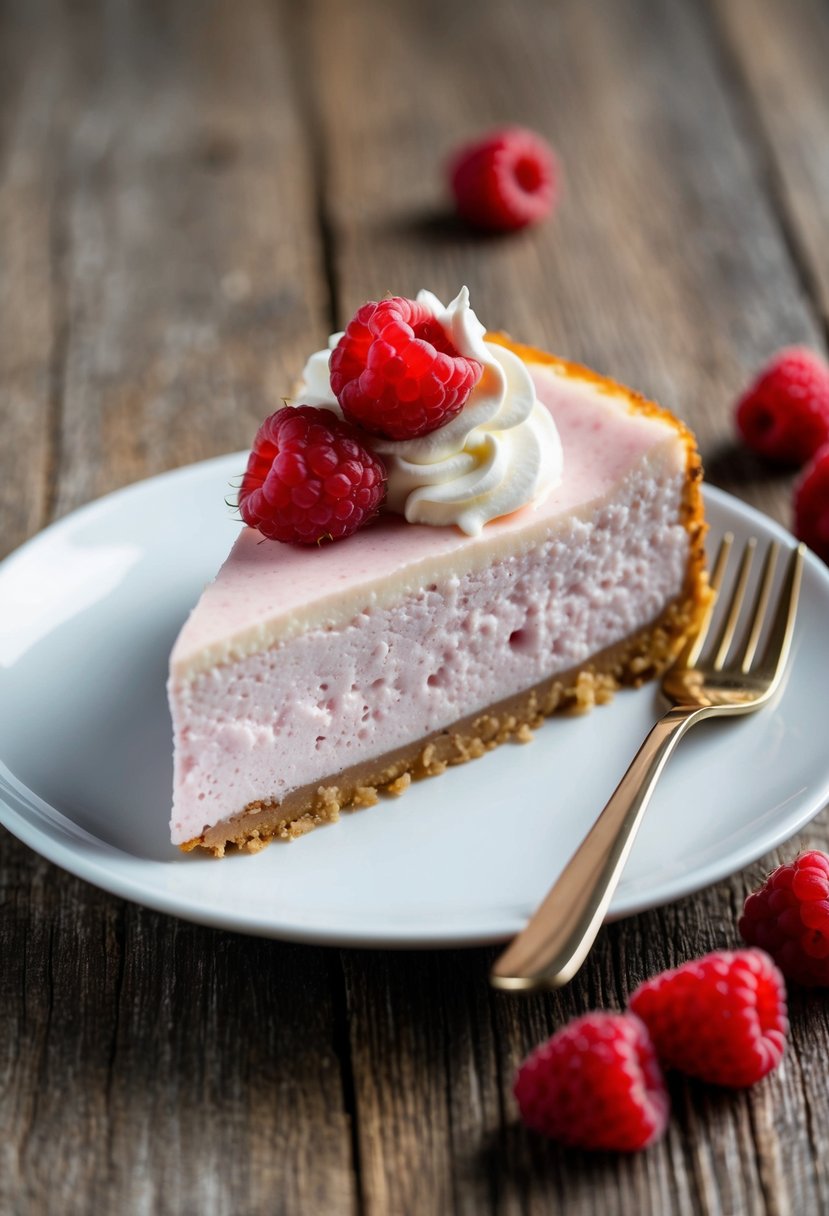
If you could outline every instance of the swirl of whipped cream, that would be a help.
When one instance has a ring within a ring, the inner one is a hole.
[[[397,441],[371,437],[371,448],[382,456],[389,474],[387,506],[411,522],[440,526],[455,525],[468,535],[478,535],[486,523],[539,500],[561,481],[563,459],[560,438],[550,412],[537,400],[530,371],[521,359],[508,349],[484,341],[485,330],[470,307],[467,287],[446,308],[431,292],[420,291],[416,299],[438,319],[459,353],[482,363],[483,373],[462,410],[444,426],[419,438]],[[328,365],[330,354],[342,335],[334,334],[329,341],[329,349],[312,355],[305,367],[298,397],[307,404],[340,410],[331,392]]]

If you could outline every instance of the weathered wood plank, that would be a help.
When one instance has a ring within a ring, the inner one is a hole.
[[[497,1064],[491,1029],[481,1017],[482,956],[478,953],[345,954],[345,961],[363,1187],[367,1210],[393,1214],[416,1212],[487,1212],[499,1179],[480,1157],[489,1129],[498,1124]]]
[[[0,876],[4,914],[0,922],[0,944],[5,962],[0,977],[0,1124],[0,1211],[33,1213],[144,1212],[150,1213],[349,1212],[355,1210],[349,1134],[344,1109],[328,953],[207,930],[121,903],[61,873],[8,840]]]
[[[829,111],[829,12],[822,0],[795,0],[782,6],[770,0],[713,0],[716,23],[723,40],[734,95],[745,107],[747,124],[751,125],[765,156],[769,188],[775,199],[806,289],[820,310],[825,328],[829,333],[829,141],[826,130]]]
[[[317,231],[310,154],[294,100],[289,11],[253,2],[204,6],[183,1],[171,6],[130,5],[108,15],[96,8],[67,20],[63,32],[79,77],[71,97],[62,101],[65,209],[62,284],[66,300],[66,346],[60,381],[63,410],[57,509],[60,513],[116,485],[172,466],[246,445],[267,409],[277,407],[328,313]]]
[[[340,324],[367,297],[428,286],[447,297],[466,281],[486,322],[591,363],[668,403],[695,425],[714,479],[785,520],[789,483],[733,451],[729,407],[756,364],[785,341],[822,341],[764,184],[762,156],[745,138],[707,22],[692,5],[647,3],[416,6],[403,10],[367,0],[356,15],[331,2],[315,5],[312,25]],[[741,876],[680,904],[607,929],[581,977],[562,994],[524,1002],[488,993],[484,952],[413,958],[345,953],[363,1191],[367,1212],[548,1212],[657,1213],[818,1211],[828,1182],[801,1130],[810,1100],[800,1080],[801,1059],[817,1060],[812,1010],[795,1030],[796,1053],[776,1077],[750,1094],[723,1097],[677,1082],[674,1121],[666,1142],[640,1158],[598,1160],[541,1143],[518,1127],[508,1086],[522,1054],[573,1013],[598,1005],[618,1007],[627,990],[660,967],[735,941],[734,911],[747,881]],[[555,222],[515,238],[483,240],[461,231],[446,213],[439,162],[455,143],[488,123],[520,120],[548,134],[562,156],[566,192]]]
[[[290,7],[260,4],[70,5],[4,5],[0,35],[3,124],[0,134],[0,355],[4,432],[0,450],[0,496],[4,546],[94,495],[172,465],[244,445],[327,324],[328,304],[317,231],[310,155],[292,78]],[[199,929],[112,899],[42,861],[4,834],[0,846],[0,1027],[0,1210],[11,1212],[352,1212],[357,1201],[341,1072],[341,982],[324,951],[303,950]]]
[[[58,178],[54,116],[62,83],[61,63],[54,44],[39,36],[36,22],[8,22],[0,42],[0,304],[0,422],[4,431],[0,451],[0,557],[14,548],[41,525],[50,506],[53,438],[56,422],[53,376],[54,364],[61,347],[61,315],[54,280],[57,239],[57,210]],[[28,68],[33,54],[38,52],[41,71],[37,76]]]

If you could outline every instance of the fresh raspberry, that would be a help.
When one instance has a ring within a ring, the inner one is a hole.
[[[811,458],[820,446],[829,440],[829,366],[811,350],[803,347],[791,347],[780,350],[760,372],[754,382],[738,401],[735,418],[737,427],[746,444],[760,455],[778,462],[801,465]]]
[[[463,220],[477,228],[493,231],[511,231],[543,219],[551,210],[556,198],[558,171],[555,157],[548,143],[532,131],[519,127],[508,127],[493,131],[456,152],[449,163],[449,178],[458,213]]]
[[[527,1056],[516,1074],[513,1090],[526,1126],[569,1145],[591,1149],[636,1151],[660,1139],[668,1122],[669,1100],[662,1073],[645,1026],[630,1014],[594,1012],[573,1020]]]
[[[829,444],[825,444],[803,472],[794,488],[794,529],[797,536],[825,561],[829,564]]]
[[[659,1058],[664,1065],[715,1084],[737,1087],[751,1086],[780,1064],[788,1029],[785,982],[769,956],[759,950],[718,951],[656,976],[639,986],[629,999],[629,1008],[646,1023]]]
[[[773,871],[762,886],[747,898],[739,925],[740,933],[749,944],[760,947],[769,953],[787,978],[806,986],[829,986],[829,856],[819,850],[804,853]]]
[[[346,417],[372,433],[393,440],[404,440],[427,434],[446,424],[460,412],[483,371],[480,362],[460,355],[433,314],[422,303],[394,296],[379,303],[370,300],[359,309],[330,357],[330,385]]]
[[[383,463],[359,442],[352,428],[329,410],[304,405],[281,408],[265,420],[256,434],[239,495],[239,506],[244,522],[272,540],[310,545],[325,539],[335,540],[350,535],[376,513],[385,494],[387,477]]]

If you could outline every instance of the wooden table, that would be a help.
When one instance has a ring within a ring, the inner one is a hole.
[[[735,395],[762,359],[789,341],[825,348],[829,318],[829,8],[815,0],[680,0],[328,2],[7,0],[0,18],[0,511],[4,551],[89,499],[148,474],[247,445],[259,420],[279,400],[307,355],[367,297],[428,287],[447,298],[465,281],[485,321],[606,371],[673,407],[697,428],[710,480],[788,522],[790,481],[734,447],[729,414]],[[661,1145],[631,1158],[570,1153],[526,1135],[516,1120],[510,1077],[525,1052],[576,1012],[619,1005],[629,987],[660,967],[737,941],[735,918],[743,897],[779,854],[690,899],[606,928],[580,977],[560,994],[523,1000],[492,993],[485,982],[491,950],[394,954],[300,947],[198,928],[114,899],[59,871],[4,834],[0,856],[0,1211],[20,1213],[543,1213],[827,1213],[829,1014],[824,996],[792,993],[792,1045],[781,1070],[750,1092],[731,1095],[675,1081],[673,1124]],[[520,237],[484,240],[463,231],[445,212],[440,162],[460,138],[507,119],[542,130],[560,151],[566,189],[556,220]],[[829,847],[829,821],[820,816],[799,843]]]

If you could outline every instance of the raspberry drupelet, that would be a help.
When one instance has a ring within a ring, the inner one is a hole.
[[[460,412],[483,372],[480,362],[460,355],[436,318],[423,304],[400,297],[393,297],[379,302],[369,301],[358,310],[330,357],[330,384],[345,417],[370,433],[392,440],[405,440],[425,435],[446,424]]]
[[[639,1019],[628,1014],[593,1012],[571,1021],[525,1059],[515,1076],[514,1091],[523,1121],[528,1127],[568,1145],[590,1149],[634,1152],[658,1140],[666,1129],[669,1111],[669,1100],[662,1073],[646,1029]]]
[[[308,545],[349,536],[376,514],[386,492],[386,470],[381,460],[360,443],[353,429],[331,410],[302,405],[284,407],[267,418],[257,432],[239,494],[239,507],[244,522],[270,539]]]
[[[829,986],[829,856],[822,852],[814,850],[802,854],[773,871],[759,889],[748,896],[739,924],[740,933],[749,944],[760,947],[770,954],[787,978],[805,986]]]

